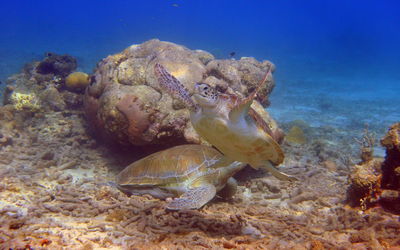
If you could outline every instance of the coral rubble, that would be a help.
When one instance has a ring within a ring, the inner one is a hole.
[[[68,74],[37,72],[38,61],[28,64],[21,73],[11,76],[7,82],[6,105],[0,107],[0,249],[229,249],[387,249],[400,246],[400,224],[397,217],[377,206],[363,212],[344,205],[350,161],[345,155],[351,152],[348,134],[333,128],[307,128],[298,124],[307,136],[307,140],[301,146],[283,142],[286,157],[284,167],[289,174],[294,174],[302,180],[294,183],[282,182],[261,171],[246,169],[235,176],[239,185],[235,196],[229,201],[216,198],[199,210],[171,211],[165,209],[166,202],[147,195],[129,197],[109,184],[124,167],[143,156],[137,149],[126,151],[100,143],[89,136],[85,115],[93,115],[92,120],[98,128],[107,129],[111,135],[125,136],[135,134],[134,142],[146,142],[147,128],[152,126],[156,129],[153,106],[147,106],[143,100],[163,100],[163,104],[175,108],[168,120],[174,122],[165,133],[175,133],[173,129],[187,129],[185,114],[180,105],[144,82],[153,83],[141,73],[141,64],[130,64],[123,70],[123,63],[128,64],[125,56],[131,53],[152,54],[153,48],[167,64],[174,53],[190,54],[195,68],[200,70],[198,75],[187,74],[179,60],[171,60],[171,67],[182,79],[201,78],[209,66],[213,76],[208,78],[228,91],[233,91],[230,86],[223,83],[224,79],[234,79],[242,74],[227,66],[235,63],[231,62],[222,67],[211,63],[215,58],[203,51],[191,51],[176,45],[152,40],[145,45],[133,46],[123,53],[111,56],[100,64],[94,76],[98,78],[87,91],[85,98],[86,105],[83,111],[82,94],[69,91],[65,86],[65,78]],[[394,125],[381,144],[387,146],[387,154],[382,172],[397,176],[398,168],[398,145],[399,125]],[[386,209],[393,206],[398,190],[395,178],[382,179],[383,190],[377,200]],[[25,108],[17,105],[12,96],[18,93],[34,96],[40,105],[39,109]],[[374,168],[358,170],[362,173],[374,178],[378,163],[374,159],[367,161]],[[107,64],[118,65],[121,75],[107,77]],[[114,117],[124,117],[124,133],[112,132],[120,128]],[[198,140],[192,131],[186,131],[182,137],[192,141]],[[122,72],[132,76],[138,81],[124,81]],[[115,79],[117,76],[125,84],[107,83],[107,79]],[[136,74],[129,73],[133,65],[137,65]],[[131,60],[143,61],[148,59],[138,56]],[[332,140],[341,136],[346,140]],[[257,62],[256,67],[262,72],[262,68]]]

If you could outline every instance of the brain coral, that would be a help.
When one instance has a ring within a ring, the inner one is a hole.
[[[174,100],[159,87],[153,69],[155,63],[161,63],[192,93],[195,82],[207,82],[221,91],[244,96],[250,92],[263,75],[269,62],[259,62],[252,58],[244,58],[240,60],[215,60],[211,54],[201,50],[194,51],[182,46],[157,40],[151,40],[138,45],[132,45],[120,53],[108,57],[99,62],[90,84],[86,89],[84,103],[87,120],[94,130],[107,139],[111,139],[122,144],[143,145],[174,145],[184,143],[202,143],[201,139],[194,130],[189,120],[189,112],[182,104]],[[268,96],[274,85],[272,80],[266,87],[258,99],[264,106],[268,104]],[[276,124],[269,116],[263,108],[258,111],[273,127],[277,128]],[[261,106],[258,102],[254,104]]]
[[[66,77],[65,81],[65,85],[67,88],[68,89],[74,91],[78,91],[82,90],[88,86],[89,84],[89,75],[83,72],[73,72]]]

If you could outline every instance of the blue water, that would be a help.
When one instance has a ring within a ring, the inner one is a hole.
[[[354,118],[352,111],[365,118],[376,122],[385,127],[395,120],[400,120],[399,108],[400,80],[400,3],[396,1],[385,1],[312,0],[308,1],[290,0],[280,1],[208,0],[196,1],[184,0],[108,1],[104,0],[90,1],[65,0],[55,1],[17,0],[2,2],[0,20],[0,80],[4,82],[8,76],[18,71],[25,63],[34,59],[40,60],[45,52],[67,53],[77,57],[80,70],[91,72],[99,60],[106,56],[120,51],[131,44],[140,43],[152,38],[156,38],[184,45],[192,49],[202,49],[211,52],[218,58],[227,58],[230,52],[235,51],[237,59],[243,56],[253,56],[260,60],[269,59],[277,65],[276,78],[277,86],[273,93],[271,111],[278,120],[308,119],[317,126],[340,116]],[[323,110],[318,107],[320,101],[331,103],[333,109]]]

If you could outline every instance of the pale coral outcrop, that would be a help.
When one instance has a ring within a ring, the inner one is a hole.
[[[86,116],[90,124],[102,137],[114,140],[122,144],[143,145],[173,145],[185,143],[203,143],[201,139],[194,130],[189,119],[189,112],[182,103],[173,99],[161,89],[155,77],[153,68],[156,63],[160,63],[172,74],[192,93],[195,82],[206,82],[216,87],[219,91],[244,96],[251,92],[264,75],[269,61],[260,62],[252,58],[243,58],[239,60],[216,60],[210,53],[200,50],[191,50],[183,46],[154,39],[138,45],[132,45],[120,53],[108,56],[99,63],[96,69],[85,95],[85,106]],[[272,78],[257,98],[258,102],[254,104],[261,115],[274,128],[278,127],[260,104],[265,107],[269,102],[268,97],[275,85]]]

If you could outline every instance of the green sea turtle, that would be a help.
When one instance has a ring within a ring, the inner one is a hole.
[[[123,192],[136,195],[149,194],[157,198],[164,199],[171,197],[180,197],[173,199],[168,199],[167,208],[172,210],[189,209],[196,209],[201,207],[211,200],[217,193],[226,198],[232,196],[236,191],[236,181],[231,177],[246,165],[240,162],[229,160],[218,151],[212,147],[201,145],[190,144],[177,146],[152,154],[127,166],[117,177],[117,187]]]
[[[166,90],[171,96],[183,102],[190,111],[190,116],[193,126],[198,134],[218,149],[227,157],[233,160],[247,163],[255,169],[264,168],[268,170],[277,178],[283,180],[297,180],[296,178],[283,173],[277,170],[273,165],[278,166],[284,161],[284,154],[278,143],[274,139],[275,135],[271,129],[255,110],[250,107],[254,99],[266,81],[268,76],[271,72],[272,65],[270,64],[267,72],[254,91],[246,98],[241,99],[234,95],[220,93],[209,85],[204,83],[196,83],[194,93],[192,99],[188,90],[160,64],[156,63],[154,67],[154,71],[160,86]]]

